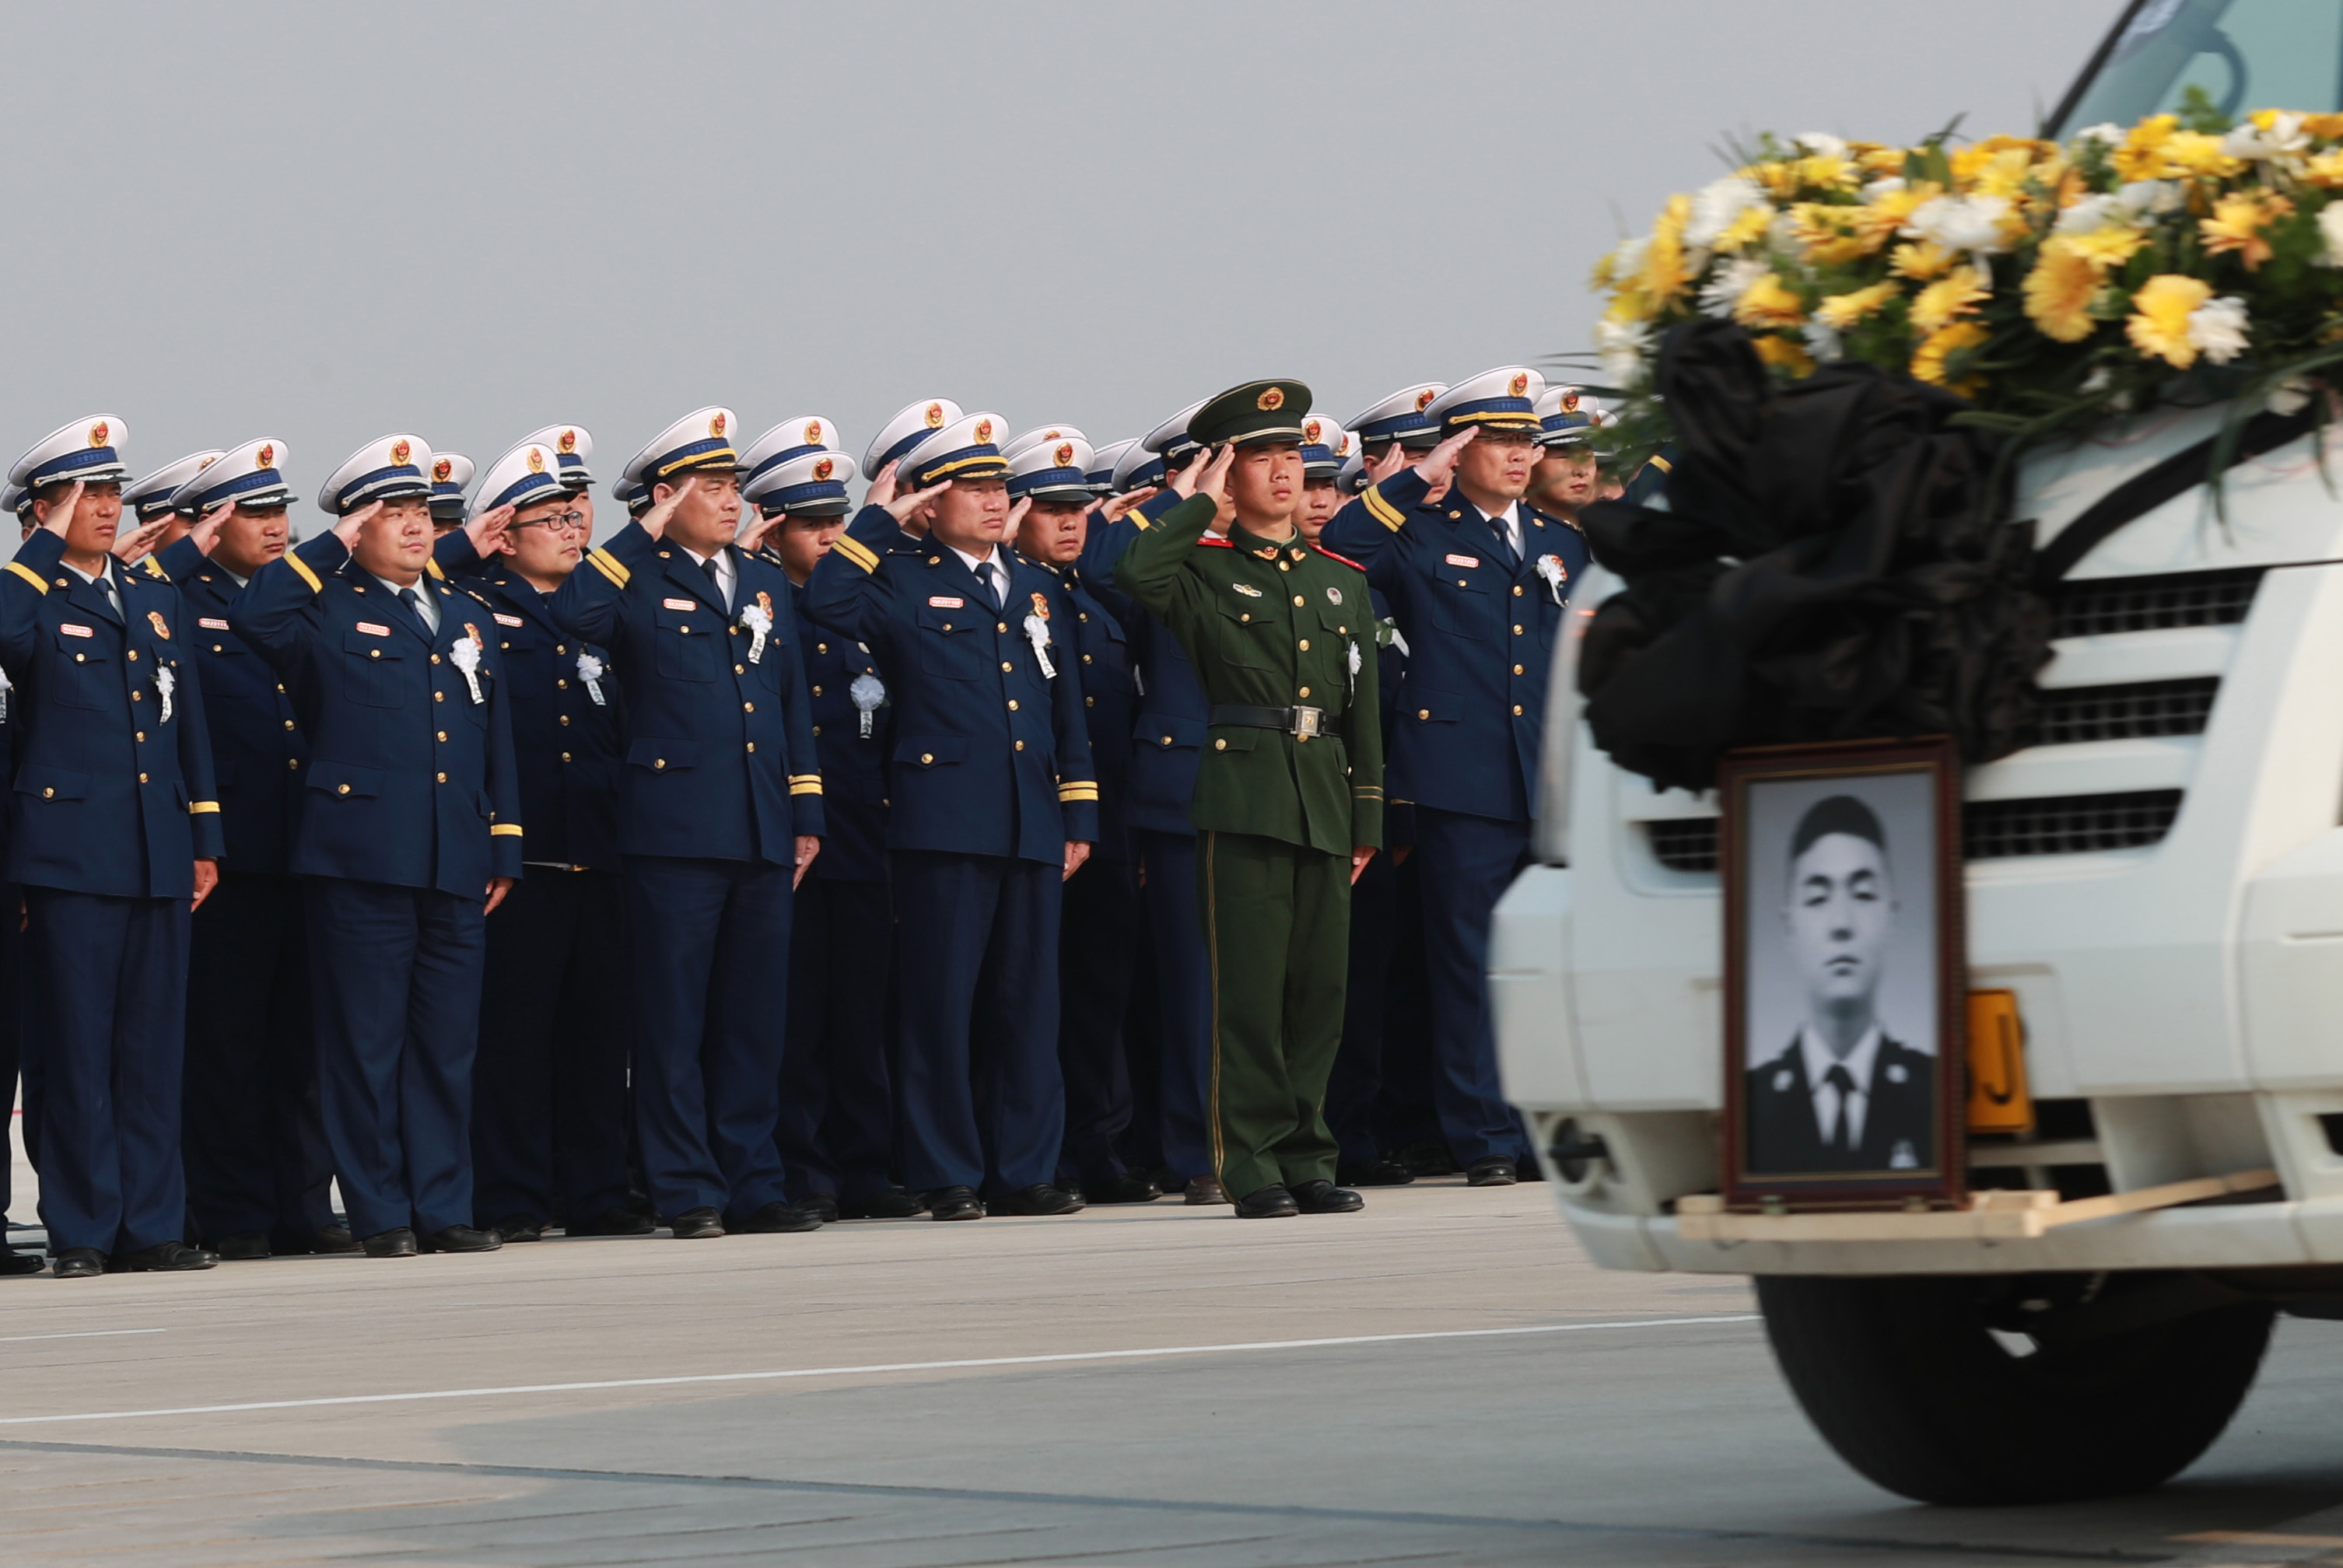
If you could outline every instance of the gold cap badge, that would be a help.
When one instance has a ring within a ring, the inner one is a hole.
[[[530,473],[542,474],[545,470],[545,459],[541,447],[532,447],[528,449],[527,460]]]
[[[559,452],[566,455],[574,453],[577,446],[577,435],[574,429],[565,429],[559,437],[558,445]]]
[[[808,421],[804,428],[803,437],[803,445],[821,445],[824,428],[819,420]]]
[[[941,403],[930,403],[924,412],[925,424],[931,429],[940,428],[945,422]]]
[[[106,421],[101,420],[92,425],[88,436],[88,445],[94,448],[106,447],[110,435],[110,425]]]
[[[389,451],[389,456],[394,466],[407,464],[411,454],[410,443],[402,438],[394,442]]]
[[[1274,411],[1282,407],[1286,397],[1282,387],[1272,386],[1262,392],[1257,398],[1256,406],[1259,410],[1266,412]]]
[[[1054,449],[1053,457],[1056,466],[1062,467],[1071,466],[1073,456],[1073,448],[1071,443],[1062,443]]]
[[[834,471],[834,461],[830,458],[826,457],[818,460],[811,470],[813,478],[818,481],[828,480]]]
[[[256,471],[269,469],[274,464],[275,451],[272,444],[265,444],[256,451],[255,462]]]

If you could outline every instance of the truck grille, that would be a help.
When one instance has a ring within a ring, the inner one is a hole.
[[[2262,575],[2261,568],[2062,583],[2055,594],[2053,638],[2061,638],[2242,623],[2247,616]]]
[[[2138,738],[2202,734],[2206,729],[2219,684],[2218,677],[2053,689],[2044,692],[2038,744],[2065,744]]]
[[[1963,808],[1964,858],[1980,859],[2102,851],[2151,846],[2168,834],[2181,805],[2182,791],[2177,789],[2114,794],[1972,802]],[[1647,821],[1644,825],[1654,857],[1669,869],[1684,872],[1715,872],[1718,865],[1718,821],[1715,818]]]

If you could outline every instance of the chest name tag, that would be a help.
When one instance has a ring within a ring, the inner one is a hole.
[[[199,627],[207,629],[230,630],[229,623],[223,618],[199,618],[198,622]]]
[[[378,637],[387,637],[391,635],[390,629],[387,626],[370,622],[361,621],[356,623],[356,629],[361,632]]]
[[[679,611],[689,611],[700,608],[697,601],[686,598],[669,598],[661,599],[662,608]]]
[[[503,626],[514,628],[523,628],[527,623],[524,618],[508,615],[500,612],[494,612],[494,618],[497,623]]]
[[[1481,563],[1478,558],[1456,554],[1449,554],[1444,557],[1445,564],[1464,568],[1477,568]]]
[[[930,608],[965,608],[965,598],[950,596],[932,596],[927,601]]]
[[[59,628],[61,634],[79,638],[87,638],[96,636],[93,628],[75,623],[61,623]]]

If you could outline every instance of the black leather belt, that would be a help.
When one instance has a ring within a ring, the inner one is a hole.
[[[1247,705],[1212,704],[1210,710],[1210,724],[1262,729],[1300,736],[1342,736],[1341,720],[1314,707],[1285,708]]]

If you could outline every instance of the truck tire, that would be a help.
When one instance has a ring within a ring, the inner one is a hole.
[[[2052,1503],[2130,1493],[2157,1486],[2197,1459],[2218,1436],[2247,1394],[2268,1343],[2275,1312],[2260,1303],[2234,1304],[2098,1335],[2057,1336],[2017,1354],[1994,1335],[1992,1292],[2006,1284],[1955,1276],[1845,1277],[1758,1277],[1758,1300],[1776,1361],[1808,1418],[1846,1463],[1883,1488],[1927,1503],[1959,1505]]]

